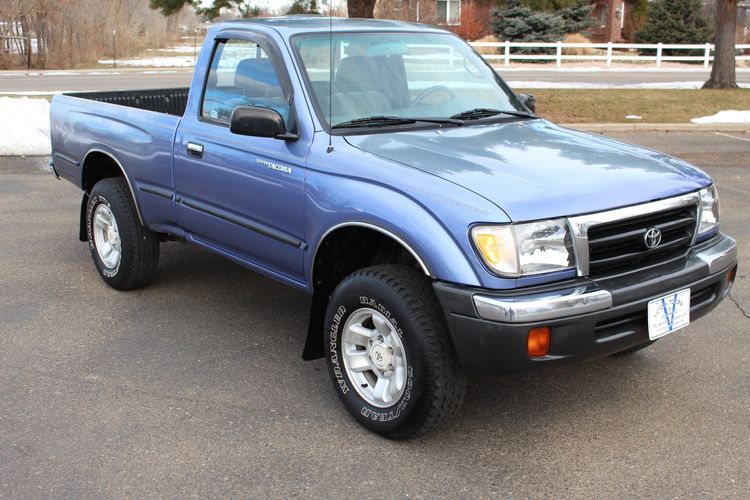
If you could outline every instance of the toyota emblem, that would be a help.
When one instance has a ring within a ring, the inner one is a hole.
[[[661,243],[662,237],[662,233],[657,227],[653,227],[648,229],[644,235],[644,242],[647,248],[652,249],[657,247]]]

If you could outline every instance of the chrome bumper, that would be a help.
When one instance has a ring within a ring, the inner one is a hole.
[[[599,311],[612,307],[613,299],[611,292],[603,289],[594,283],[555,291],[508,297],[502,297],[477,294],[473,296],[473,303],[479,317],[486,320],[507,323],[527,323],[565,318]],[[737,260],[736,240],[723,235],[720,240],[712,245],[691,250],[687,260],[694,262],[699,260],[706,265],[708,274],[713,275],[725,269]]]
[[[613,303],[611,293],[592,284],[558,291],[508,298],[491,297],[482,295],[474,295],[473,300],[479,317],[486,320],[510,323],[525,323],[555,319],[598,311],[611,307]]]
[[[736,261],[738,256],[737,251],[736,241],[728,236],[724,236],[724,238],[717,244],[702,250],[695,252],[694,256],[707,264],[709,269],[709,274],[714,274],[724,269]]]

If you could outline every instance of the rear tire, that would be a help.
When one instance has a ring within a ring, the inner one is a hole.
[[[404,439],[419,436],[448,421],[458,410],[463,400],[466,383],[464,374],[457,361],[442,313],[428,278],[414,269],[397,265],[379,265],[355,272],[343,280],[335,289],[327,307],[324,342],[330,375],[336,391],[347,410],[360,424],[377,433],[393,439]]]
[[[102,179],[93,188],[89,197],[86,214],[87,236],[93,260],[102,279],[110,286],[119,290],[129,290],[143,287],[153,279],[157,270],[159,255],[159,242],[158,235],[140,224],[132,197],[126,180],[120,177]]]

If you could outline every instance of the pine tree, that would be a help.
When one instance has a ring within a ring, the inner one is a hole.
[[[505,0],[505,7],[493,9],[491,27],[493,32],[499,39],[520,42],[556,42],[562,40],[565,34],[579,33],[589,28],[594,23],[591,16],[594,6],[587,0],[573,0],[568,7],[556,13],[532,10],[524,0]],[[550,49],[522,49],[521,52],[535,54],[548,53]]]
[[[287,12],[287,14],[318,14],[318,4],[317,0],[295,0]]]
[[[635,38],[636,42],[652,44],[656,43],[675,44],[703,44],[711,41],[713,34],[713,28],[708,18],[704,15],[702,0],[657,0],[649,5],[648,20],[642,30],[636,33]],[[688,52],[675,50],[670,51],[665,50],[664,55],[696,55]]]
[[[571,7],[576,4],[578,0],[523,0],[525,5],[535,11],[543,11],[554,12]],[[586,0],[586,3],[591,3],[587,0]]]
[[[186,4],[192,4],[192,0],[149,0],[149,7],[154,10],[158,9],[165,17],[168,17],[179,12]]]
[[[504,8],[496,8],[491,11],[492,20],[491,25],[492,31],[499,39],[520,42],[556,42],[561,40],[566,33],[565,22],[561,16],[546,12],[536,12],[524,5],[523,0],[506,0]],[[546,53],[550,51],[540,48],[524,48],[520,52],[534,54]]]
[[[566,34],[582,33],[592,27],[596,23],[592,15],[595,5],[588,0],[576,0],[572,5],[560,11],[560,15],[563,19],[566,25]]]

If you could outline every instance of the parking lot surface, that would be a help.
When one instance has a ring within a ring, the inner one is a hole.
[[[621,133],[616,137],[672,153],[707,169],[720,187],[723,230],[738,240],[741,266],[733,294],[710,315],[633,355],[606,359],[576,367],[503,377],[472,376],[463,412],[449,426],[416,441],[390,442],[359,427],[346,413],[333,390],[323,361],[303,362],[300,357],[305,336],[309,297],[186,244],[164,243],[157,281],[143,290],[124,293],[109,289],[96,273],[86,244],[76,241],[80,196],[76,188],[43,172],[46,159],[0,158],[0,497],[184,497],[188,496],[455,497],[746,497],[750,488],[750,227],[750,134],[694,133]]]

